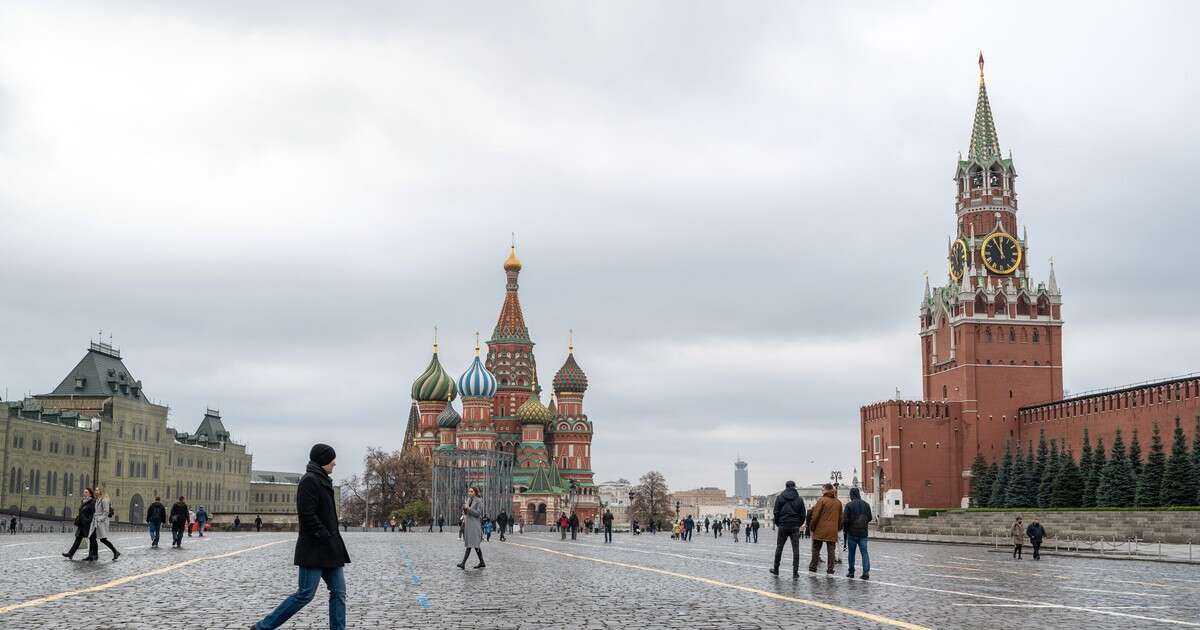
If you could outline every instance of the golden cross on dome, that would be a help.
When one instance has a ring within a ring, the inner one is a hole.
[[[478,357],[480,352],[480,348],[479,333],[477,330],[475,333],[475,356]]]
[[[569,345],[568,349],[570,354],[574,353],[573,352],[573,329],[569,329]]]
[[[436,355],[438,352],[438,326],[435,324],[433,328],[434,331],[433,336],[433,351]]]

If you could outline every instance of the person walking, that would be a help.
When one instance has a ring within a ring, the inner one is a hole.
[[[482,519],[481,524],[482,532],[486,541],[490,543],[490,536],[494,528],[493,523],[490,518],[485,515]]]
[[[262,524],[263,522],[260,515],[256,515],[256,517],[254,521],[255,527],[256,532],[261,532]]]
[[[75,526],[75,536],[74,541],[70,549],[61,555],[71,561],[74,555],[80,547],[82,540],[89,537],[89,532],[95,509],[93,496],[91,489],[85,487],[81,491],[82,498],[80,507],[73,522]],[[88,554],[89,558],[91,554],[90,548]]]
[[[578,516],[573,510],[568,522],[570,528],[571,540],[577,540],[577,533],[580,524]]]
[[[760,523],[757,516],[753,516],[750,524],[749,528],[753,535],[753,542],[757,544],[758,542],[758,531],[760,528]]]
[[[203,506],[200,506],[196,514],[196,519],[199,532],[199,537],[203,537],[208,517],[206,510]]]
[[[338,528],[335,496],[331,476],[336,464],[336,451],[329,445],[319,443],[311,447],[305,473],[296,489],[296,503],[299,531],[294,554],[294,563],[298,568],[298,589],[265,617],[251,626],[251,630],[273,630],[281,626],[314,599],[318,584],[323,580],[329,592],[329,623],[331,630],[344,630],[346,626],[346,590],[343,567],[351,561]]]
[[[848,559],[849,563],[847,577],[852,579],[855,574],[855,563],[856,549],[862,552],[862,568],[861,579],[869,581],[870,563],[868,549],[868,525],[874,519],[869,504],[862,500],[859,488],[853,486],[850,490],[850,500],[845,506],[843,513],[843,527],[848,548]]]
[[[777,526],[777,539],[773,567],[770,571],[773,575],[778,575],[782,552],[785,542],[790,541],[793,554],[793,578],[798,577],[799,557],[799,544],[800,528],[804,525],[806,513],[804,502],[795,488],[795,482],[790,480],[785,483],[785,490],[778,495],[773,508],[773,521]]]
[[[474,549],[477,555],[478,563],[474,568],[481,569],[486,567],[480,546],[482,537],[481,519],[484,507],[477,489],[473,486],[468,489],[468,495],[462,507],[463,519],[463,536],[465,551],[462,561],[456,567],[466,570],[466,562],[469,558],[471,550]]]
[[[746,523],[743,529],[744,531],[745,543],[750,543],[751,533],[751,528],[750,523]]]
[[[835,559],[835,549],[842,526],[842,504],[836,497],[836,492],[832,484],[826,483],[823,487],[822,495],[813,506],[808,524],[812,538],[812,556],[809,566],[809,572],[816,572],[822,546],[826,547],[827,563],[826,573],[832,575],[834,571]]]
[[[167,514],[160,497],[156,496],[154,502],[148,507],[146,518],[148,525],[148,530],[151,540],[151,548],[158,548],[161,526],[167,520]]]
[[[722,523],[719,519],[712,522],[712,531],[714,539],[718,539],[721,534]]]
[[[1011,538],[1014,548],[1012,557],[1015,559],[1022,559],[1022,554],[1024,541],[1026,534],[1024,526],[1022,522],[1022,518],[1018,515],[1010,529]]]
[[[710,529],[710,521],[709,517],[706,516],[705,520],[704,521],[704,527],[705,533],[708,533]]]
[[[689,543],[692,539],[694,530],[697,528],[698,523],[693,519],[692,515],[689,514],[685,520],[685,531],[686,539]]]
[[[235,518],[233,522],[233,529],[236,533],[240,528],[241,523],[240,519],[240,515],[235,515]]]
[[[603,526],[604,536],[604,543],[612,543],[612,532],[613,516],[610,510],[606,508],[601,520]]]
[[[94,543],[97,540],[109,548],[113,555],[112,561],[117,561],[121,555],[107,538],[112,512],[111,501],[103,485],[98,485],[95,490],[95,509],[89,533],[89,539],[92,544],[89,553],[89,559],[94,561],[98,559],[98,551]]]
[[[196,519],[196,515],[195,511],[189,510],[188,516],[187,529],[188,527],[187,533],[188,537],[192,537],[194,527]]]
[[[443,528],[445,521],[444,516],[439,515],[436,521],[437,523],[438,533],[443,533]]]
[[[733,518],[730,522],[730,532],[734,543],[738,542],[739,535],[741,527],[741,521],[737,518]]]
[[[181,548],[183,534],[185,527],[190,527],[188,520],[191,513],[185,501],[185,497],[181,495],[173,505],[169,517],[172,528],[172,547]]]
[[[9,524],[9,531],[10,535],[15,535],[17,528],[17,520],[16,516],[11,516]]]
[[[1043,527],[1035,517],[1026,529],[1026,534],[1031,544],[1033,551],[1033,559],[1040,560],[1040,547],[1044,538],[1046,533]]]
[[[506,541],[505,532],[509,522],[509,517],[503,509],[496,518],[496,523],[500,541]]]

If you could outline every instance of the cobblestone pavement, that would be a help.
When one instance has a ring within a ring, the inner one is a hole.
[[[454,534],[346,533],[352,563],[347,568],[349,626],[353,628],[673,628],[739,630],[812,627],[1059,628],[1200,627],[1200,573],[1195,566],[1067,558],[1017,561],[980,547],[872,541],[872,581],[847,580],[843,564],[834,577],[806,572],[808,548],[802,550],[800,579],[790,576],[790,549],[786,550],[782,577],[768,574],[773,549],[766,532],[758,545],[702,536],[686,544],[661,536],[619,534],[610,546],[595,535],[564,542],[549,534],[510,536],[510,543],[484,543],[486,569],[461,571],[454,566],[462,556],[462,545]],[[99,563],[68,562],[58,554],[69,546],[70,536],[51,534],[0,537],[0,627],[7,629],[76,627],[157,629],[166,626],[245,629],[293,591],[297,574],[291,562],[295,534],[216,533],[202,538],[185,538],[183,550],[147,548],[145,535],[121,534],[113,538],[124,555],[114,564],[103,547]],[[328,628],[323,592],[285,628]]]

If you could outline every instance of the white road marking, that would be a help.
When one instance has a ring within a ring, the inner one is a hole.
[[[1166,598],[1171,597],[1171,595],[1163,594],[1154,594],[1134,592],[1129,592],[1108,590],[1073,587],[1060,587],[1066,590],[1111,594],[1137,596],[1148,597]]]
[[[921,575],[933,577],[945,578],[959,580],[982,581],[993,581],[989,578],[981,578],[960,576],[939,574],[926,573]]]

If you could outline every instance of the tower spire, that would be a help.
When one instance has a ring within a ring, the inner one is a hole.
[[[976,110],[968,152],[968,158],[985,163],[1001,157],[1001,153],[986,87],[984,75],[984,59],[981,50],[978,61],[980,70],[979,87]]]

